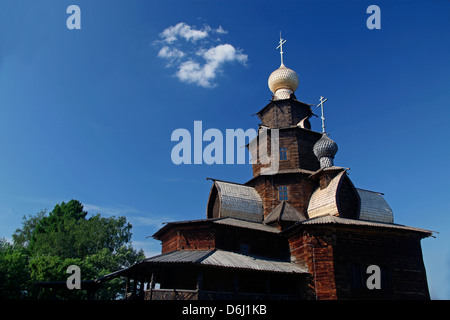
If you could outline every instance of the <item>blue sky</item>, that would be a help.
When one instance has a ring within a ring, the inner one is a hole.
[[[450,158],[449,137],[450,5],[448,1],[247,1],[43,1],[7,0],[0,3],[0,208],[0,236],[8,239],[21,224],[22,217],[71,199],[80,200],[91,214],[125,215],[133,225],[133,244],[150,255],[160,253],[160,243],[149,237],[166,221],[204,218],[211,183],[206,177],[242,182],[251,179],[250,165],[174,165],[171,160],[171,134],[175,129],[184,128],[192,132],[194,121],[202,121],[204,129],[256,129],[259,121],[253,114],[266,105],[271,95],[267,85],[268,75],[280,65],[277,49],[280,29],[287,42],[284,47],[284,64],[298,73],[301,82],[296,93],[298,100],[315,104],[321,95],[328,98],[325,111],[327,130],[340,147],[334,164],[350,168],[350,178],[357,187],[382,192],[393,210],[395,222],[436,231],[436,238],[423,239],[422,246],[431,295],[436,299],[450,299],[449,172],[446,168]],[[81,8],[81,30],[68,30],[66,8],[73,3]],[[381,8],[381,30],[368,30],[366,8],[373,3]],[[313,118],[313,130],[321,131],[320,118]]]

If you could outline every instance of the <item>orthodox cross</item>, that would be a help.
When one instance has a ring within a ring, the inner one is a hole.
[[[322,116],[321,114],[322,124],[322,132],[325,133],[325,125],[324,110],[323,105],[327,100],[327,98],[323,99],[325,98],[322,96],[321,96],[319,101],[321,102],[316,106],[321,108],[321,112]]]
[[[285,65],[283,63],[283,50],[282,48],[283,44],[287,41],[283,39],[282,40],[281,34],[281,30],[280,32],[280,37],[279,46],[275,49],[279,49],[280,48],[281,61],[281,65]]]

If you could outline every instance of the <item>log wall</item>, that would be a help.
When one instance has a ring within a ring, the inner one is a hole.
[[[315,290],[317,299],[430,299],[425,268],[420,243],[420,237],[416,234],[407,231],[403,232],[371,228],[363,228],[356,226],[349,226],[336,228],[316,227],[293,234],[288,240],[292,261],[309,268],[312,281],[309,286]],[[369,265],[379,266],[381,271],[381,289],[368,289],[367,282],[370,275],[366,270]]]

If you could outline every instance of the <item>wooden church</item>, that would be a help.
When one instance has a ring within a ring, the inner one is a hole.
[[[322,132],[313,131],[309,120],[313,115],[311,105],[297,100],[295,94],[299,81],[296,72],[286,67],[281,58],[281,66],[270,75],[268,85],[273,94],[270,102],[257,113],[260,123],[257,140],[263,133],[271,138],[269,145],[272,151],[263,159],[258,155],[262,154],[259,143],[250,143],[248,147],[253,159],[253,178],[242,184],[213,178],[204,219],[167,223],[152,236],[162,243],[162,254],[148,258],[126,269],[118,271],[99,280],[104,281],[119,276],[128,278],[126,299],[145,299],[149,300],[176,299],[188,300],[263,299],[430,299],[420,240],[433,234],[429,231],[394,223],[393,212],[380,193],[357,188],[347,174],[347,168],[334,166],[333,160],[338,150],[337,144],[326,134],[323,115],[324,98],[319,99],[322,110]],[[282,46],[285,41],[280,40],[282,58]]]

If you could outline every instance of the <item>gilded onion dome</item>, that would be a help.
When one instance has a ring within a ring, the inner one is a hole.
[[[316,143],[313,148],[314,153],[320,162],[320,168],[333,167],[333,160],[338,150],[337,143],[330,139],[326,133],[323,133],[321,138]]]
[[[298,88],[299,83],[299,79],[297,73],[291,69],[287,68],[284,64],[282,64],[277,70],[273,71],[269,77],[268,81],[268,85],[270,89],[274,95],[274,99],[277,100],[288,99],[293,92]]]

